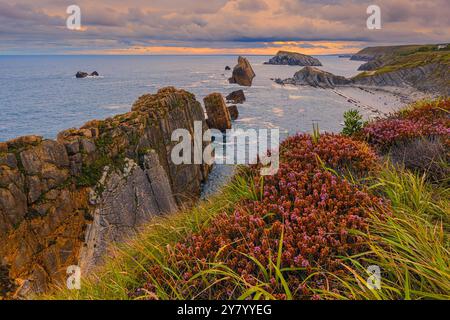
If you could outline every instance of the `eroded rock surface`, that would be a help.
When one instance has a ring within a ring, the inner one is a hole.
[[[219,130],[224,131],[231,128],[232,124],[231,123],[231,117],[226,104],[223,97],[220,93],[213,93],[204,98],[205,107],[208,117],[207,121],[210,128],[218,129]]]
[[[232,76],[229,80],[229,83],[234,83],[238,84],[242,86],[251,86],[254,78],[256,76],[250,63],[247,59],[241,56],[239,56],[238,60],[238,64],[234,67],[233,71]]]
[[[170,141],[173,130],[183,128],[194,134],[194,121],[200,121],[202,130],[208,129],[201,105],[191,93],[170,87],[151,94],[142,96],[134,104],[131,112],[100,121],[96,120],[87,123],[79,129],[69,129],[58,134],[57,141],[47,140],[34,136],[22,137],[0,144],[0,267],[2,271],[2,283],[13,282],[7,295],[11,297],[24,297],[47,290],[50,284],[65,280],[67,266],[81,264],[88,269],[100,263],[108,245],[116,241],[121,241],[134,232],[152,216],[175,211],[179,205],[192,205],[199,197],[202,183],[206,178],[210,169],[207,165],[174,165],[170,158],[172,149],[178,143]]]

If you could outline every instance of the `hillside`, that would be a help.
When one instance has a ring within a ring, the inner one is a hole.
[[[353,60],[361,60],[368,61],[359,68],[360,71],[365,71],[352,78],[356,84],[382,86],[410,86],[421,91],[437,95],[442,95],[446,96],[450,95],[450,45],[410,45],[408,46],[372,47],[363,49],[352,57]]]
[[[213,198],[192,209],[153,219],[142,233],[125,245],[113,248],[107,263],[84,281],[80,291],[58,290],[44,298],[71,299],[318,299],[450,299],[450,275],[448,267],[450,263],[449,233],[450,229],[449,174],[450,99],[417,103],[385,119],[363,124],[355,114],[346,114],[346,136],[320,133],[316,128],[313,134],[298,134],[287,139],[282,145],[280,170],[275,176],[261,177],[257,166],[241,169],[232,182]],[[365,282],[373,274],[365,269],[370,265],[378,265],[383,274],[378,290],[369,290]]]

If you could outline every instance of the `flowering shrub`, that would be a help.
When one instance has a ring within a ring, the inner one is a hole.
[[[368,215],[384,205],[380,198],[370,195],[362,189],[322,168],[316,157],[336,169],[341,166],[351,164],[361,171],[374,167],[376,156],[364,143],[334,135],[322,135],[317,144],[313,144],[311,137],[303,134],[287,139],[281,147],[282,159],[278,173],[274,176],[264,177],[263,184],[255,169],[254,184],[260,199],[241,201],[231,215],[223,214],[217,217],[199,233],[193,235],[171,247],[166,248],[169,268],[157,265],[150,268],[147,284],[136,292],[153,292],[152,297],[158,292],[157,287],[168,286],[184,297],[188,296],[202,299],[237,299],[249,287],[260,287],[274,298],[314,298],[309,288],[329,288],[333,281],[324,281],[324,277],[315,274],[316,267],[338,274],[344,272],[339,257],[363,252],[367,249],[361,236],[354,234],[351,230],[366,231]],[[239,277],[245,286],[239,286],[231,274],[218,272],[216,266],[217,262]]]
[[[410,140],[414,138],[438,136],[446,136],[450,134],[450,128],[446,127],[442,124],[438,123],[431,123],[427,121],[406,119],[387,119],[383,120],[380,120],[371,124],[363,129],[369,143],[383,150],[385,150],[397,142],[404,140]]]
[[[314,143],[309,135],[303,134],[299,134],[284,141],[280,148],[280,155],[283,160],[290,165],[291,168],[297,170],[311,170],[322,167],[321,162],[325,165],[335,170],[342,171],[349,169],[354,173],[364,174],[374,169],[377,165],[377,157],[372,149],[365,143],[351,139],[351,138],[339,135],[329,134],[322,135],[317,143]]]
[[[386,151],[396,143],[417,138],[442,137],[447,140],[450,134],[450,99],[444,99],[419,105],[398,113],[389,118],[373,122],[367,125],[363,130],[363,135],[369,143],[382,151]]]

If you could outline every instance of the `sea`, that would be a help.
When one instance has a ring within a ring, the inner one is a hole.
[[[250,129],[279,129],[281,139],[299,132],[312,132],[313,122],[318,124],[321,131],[338,132],[342,130],[343,115],[345,111],[354,107],[346,98],[336,94],[331,90],[308,87],[280,86],[270,79],[291,77],[302,68],[298,66],[287,66],[265,65],[271,56],[247,56],[256,74],[252,87],[243,87],[227,83],[232,71],[225,71],[226,66],[233,68],[237,61],[237,56],[87,56],[0,56],[0,141],[6,141],[22,135],[39,135],[50,139],[55,138],[58,132],[73,127],[79,127],[89,120],[102,119],[129,111],[134,101],[140,96],[147,93],[155,93],[160,88],[171,86],[189,91],[200,101],[208,94],[218,92],[226,95],[235,90],[243,89],[247,99],[245,103],[238,105],[239,117],[233,124],[233,128]],[[323,64],[322,70],[348,77],[356,75],[362,62],[331,56],[316,56]],[[217,191],[232,174],[235,166],[216,165],[204,187],[204,198]],[[74,78],[77,71],[98,72],[100,76],[81,79]]]
[[[311,131],[313,121],[318,123],[321,130],[335,132],[341,130],[342,114],[353,106],[348,101],[329,90],[306,87],[280,86],[270,79],[291,77],[302,67],[265,65],[270,56],[247,56],[256,73],[252,88],[242,87],[235,84],[229,84],[227,80],[231,75],[231,71],[225,71],[226,66],[233,67],[237,62],[237,56],[0,56],[0,141],[4,141],[23,135],[40,135],[46,138],[55,138],[58,132],[68,128],[77,127],[92,119],[101,119],[129,111],[134,101],[142,94],[153,93],[164,86],[173,86],[194,93],[199,101],[212,92],[219,92],[226,95],[235,90],[243,88],[248,101],[239,106],[240,117],[233,125],[238,128],[277,128],[290,134],[297,132]],[[324,64],[321,68],[332,73],[347,76],[356,75],[360,62],[334,56],[316,56]],[[98,72],[100,77],[79,79],[75,78],[76,71]]]

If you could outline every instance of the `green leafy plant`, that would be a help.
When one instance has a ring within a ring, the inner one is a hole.
[[[342,134],[346,135],[347,136],[351,136],[361,131],[365,123],[362,116],[359,112],[359,111],[355,109],[352,109],[344,113],[344,128],[342,132]]]

